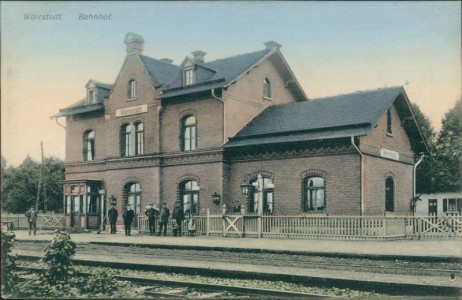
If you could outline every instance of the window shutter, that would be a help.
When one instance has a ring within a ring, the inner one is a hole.
[[[443,212],[447,212],[448,206],[448,199],[443,199]]]

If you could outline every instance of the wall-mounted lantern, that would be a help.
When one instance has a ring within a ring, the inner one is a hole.
[[[212,198],[212,202],[217,205],[220,203],[220,199],[221,199],[220,195],[216,192],[211,196]]]
[[[246,181],[240,185],[242,194],[248,196],[246,195],[250,195],[253,192],[254,186]]]

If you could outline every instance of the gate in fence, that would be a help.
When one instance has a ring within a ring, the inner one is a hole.
[[[413,217],[408,217],[407,222],[406,230],[408,236],[421,239],[424,238],[431,238],[462,237],[462,213],[445,213],[441,215],[436,215]]]

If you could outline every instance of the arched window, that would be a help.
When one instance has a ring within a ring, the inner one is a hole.
[[[387,134],[391,135],[392,133],[393,135],[393,130],[392,117],[392,113],[391,108],[388,108],[387,113]]]
[[[129,182],[131,183],[127,183],[124,187],[124,206],[129,206],[134,210],[135,214],[139,215],[141,212],[141,188],[139,183],[135,182]]]
[[[303,210],[304,212],[315,211],[325,211],[326,206],[325,193],[325,185],[324,178],[320,177],[308,177],[304,179],[304,187]]]
[[[121,156],[124,157],[131,156],[133,155],[132,144],[131,125],[129,124],[125,124],[121,126],[120,138],[121,140]]]
[[[271,99],[272,97],[271,83],[269,79],[267,78],[265,78],[264,81],[264,97],[267,98]]]
[[[263,177],[262,180],[263,186],[258,188],[262,194],[262,203],[263,213],[268,214],[273,213],[274,209],[274,196],[273,198],[274,190],[274,186],[273,182],[271,178]],[[248,212],[258,212],[259,207],[258,204],[258,199],[259,195],[254,189],[248,199]],[[249,182],[254,185],[259,180],[256,178],[252,180]]]
[[[181,150],[184,151],[188,151],[195,150],[196,148],[196,120],[195,116],[187,116],[182,119],[181,140]]]
[[[395,196],[394,195],[394,181],[392,177],[388,177],[385,182],[385,211],[388,212],[393,212],[394,210],[394,200]]]
[[[134,79],[130,79],[128,83],[128,99],[135,99],[136,97],[136,81]]]
[[[95,156],[95,135],[94,131],[90,130],[89,130],[84,133],[84,135],[83,156],[85,161],[90,161],[94,160]]]
[[[144,130],[143,123],[135,123],[135,133],[136,131],[135,139],[135,143],[136,147],[135,151],[135,155],[140,155],[144,154]]]
[[[179,188],[179,192],[183,206],[184,211],[185,215],[192,214],[199,214],[199,192],[200,188],[196,180],[188,180],[180,183]]]

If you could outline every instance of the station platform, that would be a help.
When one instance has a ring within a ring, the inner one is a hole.
[[[76,243],[104,243],[109,245],[114,244],[135,244],[156,247],[169,247],[199,249],[243,251],[263,252],[296,253],[348,256],[405,257],[428,259],[439,259],[462,260],[462,240],[410,240],[376,241],[330,240],[284,239],[252,238],[217,237],[205,236],[184,236],[180,237],[139,235],[136,231],[132,231],[132,236],[127,236],[122,232],[111,234],[107,232],[95,233],[97,232],[83,233],[71,233],[72,240]],[[41,231],[34,235],[29,236],[27,230],[16,230],[15,232],[17,240],[40,240],[44,241],[51,240],[54,236],[53,231]]]
[[[377,241],[345,241],[323,240],[289,239],[243,238],[196,236],[171,237],[142,235],[132,231],[132,236],[126,236],[121,232],[110,234],[106,232],[71,233],[71,239],[77,244],[95,243],[109,246],[134,245],[146,247],[183,249],[192,250],[212,250],[246,252],[263,252],[364,258],[368,257],[392,259],[411,259],[434,262],[462,262],[462,240],[417,240]],[[361,271],[349,271],[299,268],[295,265],[279,266],[246,264],[227,262],[184,260],[173,257],[160,260],[123,254],[99,255],[76,253],[74,260],[81,264],[116,267],[132,265],[142,269],[161,272],[165,271],[227,277],[233,274],[255,279],[277,278],[282,281],[293,281],[323,284],[330,282],[336,286],[352,289],[366,289],[388,294],[392,291],[398,296],[411,292],[420,295],[443,295],[457,298],[462,295],[462,276],[451,278],[446,274],[436,276],[391,274]],[[35,236],[29,236],[26,230],[15,231],[17,241],[50,241],[54,236],[53,231],[41,231]],[[37,256],[43,255],[34,251],[22,251],[18,255]]]

